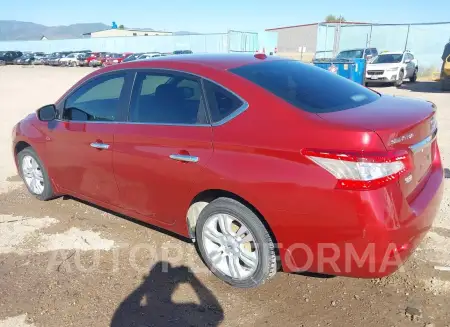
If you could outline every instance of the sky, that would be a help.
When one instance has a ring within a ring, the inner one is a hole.
[[[187,31],[204,33],[211,32],[224,32],[229,29],[249,31],[260,31],[268,28],[311,23],[323,21],[327,14],[342,15],[347,21],[358,21],[378,23],[405,23],[450,21],[448,0],[376,0],[366,1],[344,0],[335,1],[329,0],[216,0],[170,0],[166,1],[138,0],[127,1],[123,0],[78,0],[74,1],[54,0],[27,0],[15,1],[1,0],[0,20],[15,20],[32,22],[50,26],[101,22],[109,25],[114,21],[127,27],[146,28],[171,31]]]

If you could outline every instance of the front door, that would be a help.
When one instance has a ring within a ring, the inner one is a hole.
[[[173,223],[178,219],[186,220],[186,215],[190,202],[196,194],[194,184],[202,178],[202,174],[212,154],[212,128],[208,122],[200,80],[193,76],[162,71],[141,71],[136,74],[130,106],[129,123],[119,125],[115,133],[114,161],[114,169],[120,192],[121,205],[148,218],[149,222],[156,220],[169,224]]]
[[[114,204],[118,204],[118,190],[113,171],[112,160],[112,155],[114,147],[114,134],[116,127],[116,122],[121,120],[122,115],[123,103],[127,103],[124,92],[127,73],[115,73],[101,76],[85,83],[77,89],[66,99],[60,120],[49,123],[49,130],[47,146],[49,172],[60,188],[71,193],[79,194],[94,200]]]

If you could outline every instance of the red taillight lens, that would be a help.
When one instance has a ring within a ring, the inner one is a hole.
[[[341,152],[304,149],[300,152],[312,161],[332,174],[337,180],[336,188],[358,190],[364,190],[375,189],[383,186],[388,183],[398,179],[400,175],[412,169],[410,156],[407,151],[401,151],[381,153],[349,152]]]

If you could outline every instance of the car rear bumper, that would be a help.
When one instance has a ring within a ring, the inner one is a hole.
[[[299,214],[278,213],[278,220],[284,219],[283,225],[279,224],[273,230],[278,242],[280,258],[284,270],[290,272],[306,271],[326,274],[365,278],[377,278],[386,276],[394,272],[404,263],[424,237],[431,226],[440,204],[443,192],[443,170],[438,150],[426,180],[419,184],[421,189],[412,201],[406,199],[397,183],[393,183],[383,188],[371,191],[341,191],[337,199],[322,197],[323,204],[314,216]],[[347,208],[343,208],[342,201],[347,201]]]

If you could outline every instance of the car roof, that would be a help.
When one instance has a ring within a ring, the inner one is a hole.
[[[267,56],[263,59],[258,59],[256,54],[188,54],[184,55],[168,56],[157,57],[150,60],[139,60],[139,67],[151,67],[155,62],[162,63],[164,62],[169,63],[184,63],[192,65],[205,66],[221,70],[226,70],[254,63],[258,63],[277,60],[288,60],[275,56]],[[136,62],[128,62],[123,65],[130,65],[130,67],[135,67]],[[121,68],[126,68],[126,66],[121,66]],[[119,70],[119,67],[115,68]]]

